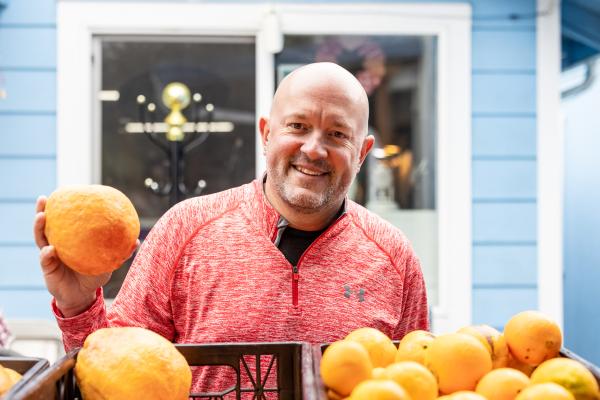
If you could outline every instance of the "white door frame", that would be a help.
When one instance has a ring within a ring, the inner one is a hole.
[[[434,35],[438,37],[437,94],[437,193],[439,260],[439,303],[432,311],[434,329],[438,332],[450,331],[471,323],[471,248],[471,7],[467,4],[377,4],[365,3],[307,4],[250,4],[123,2],[95,2],[59,1],[57,14],[58,34],[57,86],[58,90],[57,119],[57,180],[59,185],[94,183],[94,145],[92,75],[92,36],[97,34],[214,35],[256,36],[256,116],[268,115],[274,86],[274,58],[271,52],[280,34],[347,34]],[[262,173],[264,166],[259,137],[257,133],[256,150],[257,177]]]

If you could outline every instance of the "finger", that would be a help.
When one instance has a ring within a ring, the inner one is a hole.
[[[43,212],[45,209],[46,204],[47,200],[46,196],[42,195],[38,197],[36,201],[36,213]]]
[[[41,249],[40,254],[40,264],[45,274],[49,274],[53,272],[57,269],[60,264],[59,260],[56,253],[54,246],[46,246]]]
[[[37,246],[41,249],[49,244],[44,232],[45,226],[45,212],[38,212],[34,219],[34,225],[33,230],[35,242]]]

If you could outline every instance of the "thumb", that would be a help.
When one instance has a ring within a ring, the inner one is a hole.
[[[60,261],[56,253],[54,246],[50,245],[43,247],[40,252],[40,264],[45,274],[49,274],[54,272],[60,265]]]

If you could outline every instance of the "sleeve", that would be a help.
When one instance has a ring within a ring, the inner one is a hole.
[[[101,289],[98,289],[97,298],[89,309],[74,317],[64,319],[53,300],[53,309],[59,326],[63,333],[63,338],[66,350],[82,346],[86,337],[95,330],[105,327],[134,326],[143,327],[158,333],[170,341],[174,341],[175,331],[171,305],[171,292],[173,272],[179,261],[180,255],[191,234],[195,229],[197,219],[190,210],[189,200],[175,206],[164,215],[151,230],[139,250],[121,288],[110,309],[107,312],[103,299]]]
[[[409,248],[409,253],[405,258],[405,276],[403,288],[402,312],[402,316],[394,332],[394,339],[400,339],[408,333],[414,330],[430,330],[427,297],[425,283],[419,261],[412,249]]]

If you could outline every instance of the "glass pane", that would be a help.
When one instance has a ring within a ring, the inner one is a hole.
[[[298,66],[317,61],[328,61],[340,64],[353,73],[362,84],[369,96],[370,116],[370,133],[376,137],[375,145],[360,172],[351,190],[351,198],[396,225],[408,236],[421,260],[428,290],[430,304],[437,304],[437,254],[436,161],[436,38],[432,36],[287,35],[284,50],[276,56],[276,78],[277,82]]]
[[[146,120],[163,121],[170,111],[162,102],[162,90],[170,82],[181,82],[189,88],[192,94],[199,93],[203,99],[195,106],[194,101],[182,111],[188,120],[192,122],[197,114],[199,122],[212,121],[210,133],[206,133],[206,124],[193,125],[185,140],[199,139],[192,145],[188,145],[181,158],[183,182],[190,192],[180,199],[197,195],[198,181],[206,182],[201,194],[215,193],[250,181],[255,177],[255,47],[253,38],[235,38],[203,37],[199,38],[141,37],[99,37],[100,79],[99,83],[101,151],[101,183],[121,189],[133,202],[142,221],[142,239],[156,221],[171,205],[168,195],[162,196],[152,192],[145,185],[146,178],[150,178],[162,187],[170,184],[170,164],[174,158],[149,139],[143,131],[142,116],[136,100],[139,95],[145,96],[147,105],[152,102],[156,108],[153,114],[145,113]],[[128,268],[122,268],[116,272],[107,289],[107,297],[114,297]],[[170,146],[160,125],[156,124],[158,138],[164,146]],[[205,109],[209,103],[215,107],[211,114]]]

